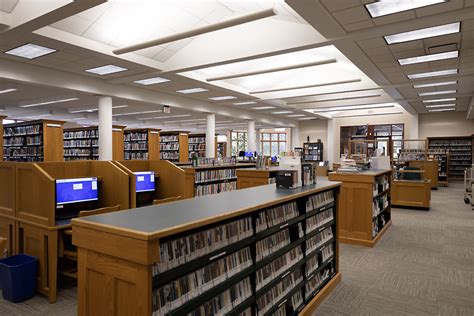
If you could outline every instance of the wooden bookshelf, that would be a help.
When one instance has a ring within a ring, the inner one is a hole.
[[[156,160],[160,159],[160,129],[155,129],[147,128],[145,129],[132,129],[124,131],[124,160]]]
[[[438,180],[438,184],[441,185],[447,186],[449,183],[449,168],[450,158],[449,151],[447,150],[430,150],[432,151],[428,151],[428,159],[438,161],[438,176],[437,174]]]
[[[160,159],[164,160],[168,160],[174,162],[187,163],[189,160],[188,135],[188,132],[176,131],[161,131],[160,134]]]
[[[98,126],[93,126],[91,127],[81,127],[64,129],[64,158],[66,161],[81,160],[99,160],[99,133]],[[124,126],[114,125],[112,131],[113,160],[123,160],[124,154],[124,143],[123,145]]]
[[[0,153],[1,157],[0,161],[3,160],[4,153],[4,149],[3,145],[4,141],[3,137],[4,131],[3,124],[3,120],[7,117],[5,116],[0,116],[0,136],[1,134],[0,141]]]
[[[78,248],[79,273],[78,278],[78,315],[125,313],[131,315],[150,315],[155,314],[186,315],[199,308],[206,308],[211,300],[221,298],[230,288],[241,286],[231,301],[226,299],[221,300],[226,310],[216,310],[215,314],[228,314],[235,315],[247,311],[249,316],[259,313],[273,314],[282,309],[288,311],[289,315],[310,315],[340,281],[338,228],[340,217],[338,199],[340,182],[322,181],[316,185],[290,190],[277,189],[274,185],[261,186],[250,190],[240,190],[219,195],[205,197],[73,220],[73,242]],[[225,234],[204,251],[183,252],[174,262],[167,255],[168,249],[174,249],[174,240],[180,238],[184,240],[203,234],[227,231],[221,225],[228,225],[235,234],[230,240]],[[219,272],[198,289],[185,285],[187,277],[201,269],[211,269]],[[275,218],[276,223],[265,222],[265,229],[261,230],[257,219],[273,208],[291,207],[293,211],[287,218]],[[237,269],[222,268],[221,262],[239,256]],[[295,254],[283,267],[274,268],[276,260]],[[177,296],[160,295],[164,288],[172,285],[176,290]],[[276,277],[260,277],[263,268],[271,268]],[[280,243],[272,246],[267,242],[281,235]],[[314,222],[315,216],[324,213],[324,220]],[[276,295],[268,299],[270,291]],[[268,252],[262,254],[262,247]],[[166,302],[158,303],[160,298]]]
[[[469,136],[447,137],[428,137],[429,144],[428,146],[430,151],[444,150],[449,153],[449,170],[448,175],[451,180],[461,180],[464,176],[464,170],[470,167],[473,161],[474,151],[472,150],[474,141],[474,135]]]
[[[305,161],[312,162],[316,162],[323,161],[323,143],[321,142],[312,142],[308,143],[304,143],[303,146],[303,158]]]
[[[217,153],[216,158],[223,157],[227,157],[227,142],[218,142],[217,145]]]
[[[391,195],[390,191],[391,183],[391,170],[368,170],[355,173],[345,173],[331,172],[328,176],[329,180],[342,182],[342,186],[339,203],[341,209],[340,236],[340,241],[346,243],[374,247],[389,227],[391,224]],[[385,201],[389,202],[385,204],[381,207],[380,202]]]
[[[4,125],[3,130],[4,161],[30,162],[53,161],[63,161],[63,126],[64,122],[60,121],[46,120],[37,120],[33,121],[9,124]]]
[[[205,133],[202,133],[198,134],[189,134],[188,140],[188,144],[189,160],[191,160],[193,153],[196,153],[198,158],[206,158],[206,135]],[[217,158],[218,150],[217,136],[215,136],[215,143],[214,158]]]
[[[204,195],[208,195],[220,193],[237,189],[237,177],[236,170],[243,168],[254,168],[256,164],[223,164],[223,165],[191,167],[193,166],[182,166],[185,172],[185,193],[184,198],[191,198]]]
[[[271,167],[267,169],[246,168],[244,169],[239,169],[236,171],[237,179],[237,189],[243,189],[257,186],[264,185],[271,183],[275,183],[276,175],[280,167]]]

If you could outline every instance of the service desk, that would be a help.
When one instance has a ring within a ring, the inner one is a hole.
[[[267,169],[258,169],[254,168],[240,169],[236,170],[237,180],[237,189],[243,189],[257,186],[264,185],[271,183],[271,179],[276,177],[277,172],[279,171],[279,167],[270,167]]]
[[[392,205],[396,206],[405,207],[412,207],[425,209],[429,210],[430,206],[431,192],[431,184],[430,180],[393,180],[391,189]]]

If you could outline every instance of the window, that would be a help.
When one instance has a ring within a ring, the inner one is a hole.
[[[287,134],[279,132],[261,132],[261,151],[264,156],[274,156],[278,155],[282,152],[284,152],[287,150],[286,147]]]
[[[247,146],[247,134],[246,132],[242,132],[232,131],[231,134],[231,155],[234,156],[238,156],[239,152],[241,151],[245,151]]]

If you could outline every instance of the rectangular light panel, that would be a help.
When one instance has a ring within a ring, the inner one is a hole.
[[[440,3],[446,2],[446,0],[400,0],[396,1],[392,0],[381,0],[365,5],[371,16],[373,18],[410,10]]]
[[[28,59],[32,59],[56,52],[57,50],[42,46],[30,43],[7,51],[4,53],[7,54],[11,55]]]
[[[114,65],[105,65],[103,66],[102,66],[85,70],[87,72],[99,75],[106,75],[121,72],[128,70],[127,68],[122,67]]]
[[[134,83],[135,83],[146,86],[156,84],[163,83],[171,81],[171,80],[165,78],[159,77],[155,77],[151,78],[134,81]]]
[[[178,93],[186,94],[190,94],[204,92],[210,91],[208,89],[200,88],[191,88],[187,89],[184,89],[175,91]]]
[[[449,104],[445,104],[429,105],[424,106],[427,108],[436,108],[451,107],[455,107],[455,103],[451,103]]]
[[[290,118],[297,117],[304,117],[307,115],[301,114],[294,114],[290,115],[288,115],[286,116]]]
[[[457,90],[447,90],[443,91],[434,91],[430,92],[418,93],[418,94],[420,97],[425,96],[442,95],[445,94],[452,94],[457,92]]]
[[[9,89],[0,90],[0,94],[3,94],[16,91],[18,90],[14,88],[11,88]]]
[[[422,73],[410,74],[406,76],[410,79],[418,79],[425,78],[442,76],[451,75],[457,74],[458,70],[456,69],[450,69],[446,70],[436,71]]]
[[[421,88],[436,87],[441,86],[452,85],[457,84],[457,81],[444,81],[446,82],[440,82],[434,83],[420,84],[412,86],[415,88]]]
[[[30,104],[20,105],[20,107],[25,108],[40,106],[45,105],[53,104],[57,103],[68,102],[78,100],[78,98],[68,98],[66,99],[62,99],[49,101],[34,103]]]
[[[233,103],[233,105],[248,105],[255,104],[258,102],[252,101],[248,101],[244,102],[241,102]]]
[[[455,111],[455,108],[447,108],[445,109],[436,109],[428,110],[428,112],[448,112]]]
[[[251,109],[258,110],[263,110],[270,109],[274,109],[277,107],[271,106],[264,106],[260,107],[255,107]]]
[[[384,36],[385,39],[388,44],[393,44],[400,43],[417,40],[439,36],[456,33],[460,32],[460,22],[453,23],[447,24],[433,27],[425,28],[412,31],[395,34]]]
[[[445,99],[440,99],[424,100],[421,102],[426,103],[430,103],[445,102],[449,102],[454,101],[457,99],[455,98],[443,98]]]
[[[237,99],[237,97],[233,96],[220,96],[216,97],[211,97],[208,99],[212,100],[217,101],[229,100],[233,99]]]
[[[403,66],[405,65],[416,64],[420,63],[436,61],[449,59],[456,58],[459,56],[459,51],[457,50],[455,51],[440,53],[425,55],[414,57],[406,58],[402,59],[398,59],[399,64]]]
[[[277,114],[275,115],[282,114],[290,114],[294,112],[290,111],[275,111],[277,112],[272,112],[272,114]]]

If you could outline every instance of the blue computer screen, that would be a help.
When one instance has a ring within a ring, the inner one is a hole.
[[[145,192],[154,191],[155,189],[155,172],[153,171],[145,171],[143,172],[134,172],[136,179],[136,192]]]
[[[89,178],[63,179],[56,179],[56,205],[61,205],[75,203],[98,200],[98,183],[96,177]]]
[[[244,156],[245,154],[245,157],[253,157],[254,153],[252,152],[245,152]]]

